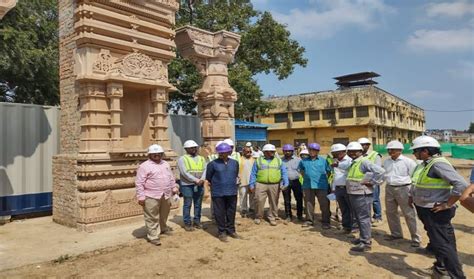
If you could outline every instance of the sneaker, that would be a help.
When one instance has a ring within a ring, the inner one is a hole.
[[[277,224],[276,220],[270,220],[270,225],[272,226],[276,226]]]
[[[309,227],[313,226],[313,222],[309,221],[305,221],[307,222],[303,222],[305,223],[301,226],[304,227]]]
[[[391,241],[403,239],[403,237],[399,236],[387,235],[384,239],[388,241]]]
[[[356,252],[363,252],[370,251],[371,249],[371,245],[367,244],[365,244],[361,242],[357,245],[351,248],[350,250]]]
[[[331,228],[330,224],[325,223],[323,224],[322,225],[322,229],[326,230],[331,229]]]
[[[219,233],[218,237],[221,242],[228,242],[228,238],[226,234],[224,233],[220,234]]]
[[[155,239],[151,240],[148,240],[150,243],[156,246],[160,246],[161,244],[161,243],[160,239]]]
[[[361,242],[362,241],[358,238],[357,238],[353,240],[351,240],[351,244],[356,245],[360,244]]]
[[[185,228],[185,231],[189,232],[194,231],[194,229],[192,225],[185,225],[184,230]]]
[[[194,228],[199,229],[203,229],[203,225],[200,223],[195,223],[193,224]]]
[[[254,224],[259,225],[261,223],[261,219],[257,218],[258,219],[254,219]]]
[[[234,232],[234,233],[229,234],[230,237],[236,239],[243,239],[241,236]]]
[[[411,243],[411,247],[418,248],[419,248],[421,244],[419,243],[421,242],[413,241]]]
[[[167,227],[159,233],[161,234],[159,235],[171,236],[173,233],[173,229],[171,227]]]
[[[383,223],[382,219],[374,219],[372,223],[372,227],[376,227],[382,225]]]

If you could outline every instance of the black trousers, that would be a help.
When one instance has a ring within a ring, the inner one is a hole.
[[[347,194],[346,187],[342,187],[336,186],[335,193],[337,202],[341,211],[342,219],[342,225],[344,229],[352,229],[354,216],[351,210],[351,206],[349,198],[349,195]]]
[[[221,234],[226,233],[230,234],[235,233],[235,220],[237,204],[237,194],[232,196],[212,197],[212,202],[215,220],[217,224],[218,228],[218,233]]]
[[[303,198],[302,187],[299,181],[299,179],[294,179],[296,180],[291,180],[290,179],[288,188],[283,191],[284,202],[285,210],[285,217],[287,218],[291,218],[292,216],[291,203],[291,191],[293,191],[293,194],[296,200],[297,210],[297,216],[302,219],[303,213]]]
[[[416,206],[417,213],[419,218],[423,224],[424,228],[427,232],[430,242],[432,248],[436,258],[436,266],[445,268],[451,278],[465,278],[461,265],[458,258],[456,246],[456,241],[453,227],[451,223],[451,220],[455,215],[456,208],[455,207],[435,213],[429,208],[425,208]]]

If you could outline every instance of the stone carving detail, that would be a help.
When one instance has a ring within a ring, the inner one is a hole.
[[[135,52],[125,56],[114,63],[114,66],[111,71],[112,74],[121,74],[129,77],[146,79],[167,81],[168,77],[167,71],[167,67],[159,60],[155,61],[148,56],[137,52]]]
[[[106,73],[112,69],[112,58],[110,54],[110,51],[105,49],[101,49],[98,59],[94,62],[93,67],[93,71],[97,73]]]
[[[213,49],[208,47],[202,46],[195,46],[195,51],[201,54],[206,55],[212,56],[213,54]]]
[[[204,43],[212,45],[213,43],[213,36],[210,34],[208,34],[194,30],[189,30],[190,34],[190,35],[195,41]]]

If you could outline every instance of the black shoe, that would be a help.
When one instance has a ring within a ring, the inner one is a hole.
[[[350,234],[352,231],[352,229],[350,228],[343,228],[343,233],[346,234]]]
[[[411,243],[411,247],[418,248],[420,247],[420,243],[416,241],[412,241]]]
[[[350,250],[356,252],[363,252],[370,251],[371,249],[371,245],[367,244],[361,242],[357,245],[351,248]]]
[[[220,234],[219,233],[218,237],[221,242],[228,242],[228,238],[226,234],[224,233]]]
[[[234,232],[234,233],[229,234],[230,237],[236,239],[243,239],[241,236]]]
[[[361,241],[358,237],[357,239],[351,240],[351,244],[356,245],[360,244],[361,242]]]

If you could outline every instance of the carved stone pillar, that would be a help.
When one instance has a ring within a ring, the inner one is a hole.
[[[157,88],[152,90],[151,95],[152,111],[150,114],[151,119],[150,132],[151,137],[150,142],[156,143],[162,146],[165,150],[169,150],[171,148],[169,140],[168,133],[167,117],[166,108],[168,100],[168,94],[164,88]]]
[[[123,96],[123,85],[118,83],[107,83],[107,95],[109,99],[110,123],[110,134],[111,132],[110,141],[110,150],[115,151],[123,149],[123,141],[121,137],[121,125],[122,127],[121,119],[121,115],[122,111],[120,101]]]
[[[198,105],[198,111],[202,124],[201,128],[204,141],[209,144],[214,145],[220,140],[231,137],[233,128],[230,120],[234,118],[234,104],[237,99],[237,94],[233,88],[229,85],[228,78],[227,64],[233,61],[236,52],[240,43],[240,36],[234,33],[226,31],[221,31],[213,33],[190,26],[186,26],[177,30],[175,39],[178,50],[182,56],[188,59],[194,63],[204,79],[202,87],[195,92],[194,98]]]
[[[2,19],[6,13],[15,7],[17,3],[17,0],[0,0],[0,19]]]

